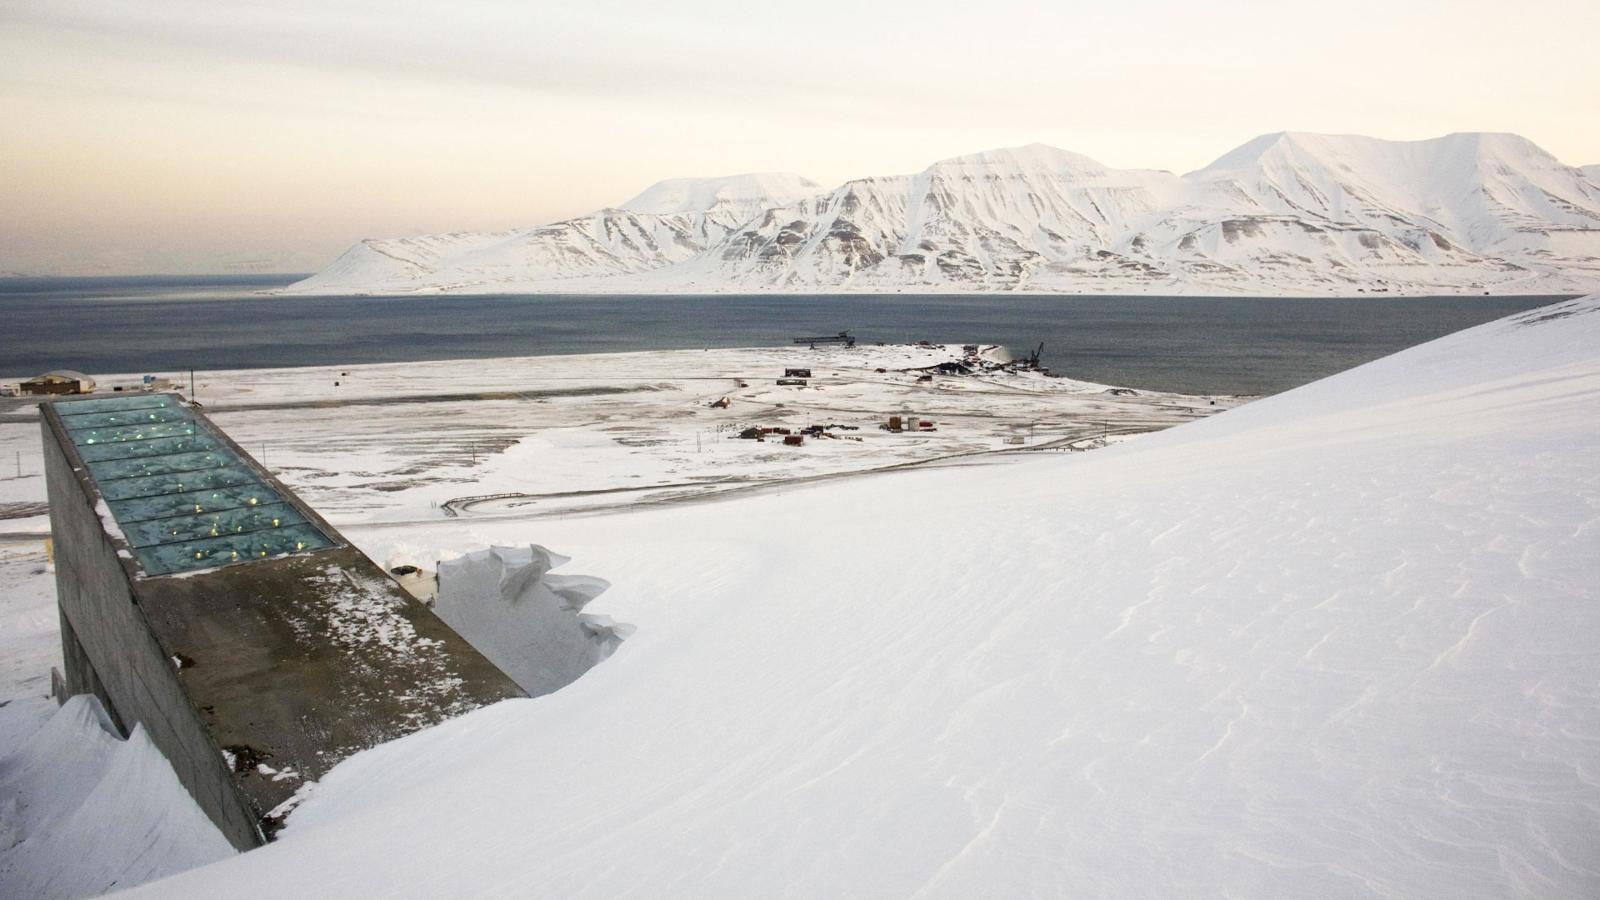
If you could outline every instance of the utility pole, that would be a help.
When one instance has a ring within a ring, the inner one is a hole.
[[[192,367],[189,371],[190,379],[190,398],[191,402],[196,399],[195,378],[194,370]]]

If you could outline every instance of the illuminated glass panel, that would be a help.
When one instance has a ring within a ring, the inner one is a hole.
[[[172,573],[268,558],[328,547],[331,543],[317,529],[309,525],[296,525],[249,533],[138,548],[137,552],[146,572],[153,575]]]
[[[161,474],[144,477],[105,477],[97,469],[101,466],[113,466],[117,463],[89,463],[89,469],[95,476],[103,497],[110,501],[205,490],[242,485],[258,481],[256,474],[241,463],[230,466],[171,474]]]
[[[307,524],[303,515],[286,503],[271,503],[257,506],[249,506],[200,515],[187,515],[122,524],[125,535],[132,546],[140,547],[249,533],[292,525]]]
[[[151,439],[196,434],[200,429],[194,421],[182,420],[169,422],[99,428],[85,428],[72,431],[74,441],[80,448],[99,444],[135,442]]]
[[[68,429],[76,431],[81,430],[190,420],[188,412],[181,407],[144,407],[121,411],[114,411],[60,414]]]
[[[326,548],[334,543],[259,475],[249,463],[170,395],[135,395],[58,404],[55,408],[146,575],[163,575]]]
[[[243,484],[215,489],[163,494],[119,500],[109,500],[109,505],[118,522],[123,525],[154,519],[190,515],[200,515],[230,509],[257,506],[277,495],[258,481],[252,480]]]
[[[75,415],[91,413],[120,412],[152,408],[177,408],[182,406],[173,395],[157,393],[119,397],[65,401],[59,402],[55,408],[59,415]]]
[[[140,479],[158,476],[173,476],[226,467],[231,464],[238,464],[238,457],[231,452],[211,452],[179,453],[146,457],[124,457],[98,461],[88,460],[97,480]]]
[[[219,442],[207,434],[200,433],[179,436],[79,445],[80,456],[87,462],[97,462],[110,460],[164,456],[222,449]]]

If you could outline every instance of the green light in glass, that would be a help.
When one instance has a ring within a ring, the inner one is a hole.
[[[204,433],[177,436],[94,444],[83,444],[79,446],[79,455],[87,462],[99,462],[123,459],[132,459],[211,451],[225,452],[217,440]]]
[[[147,424],[189,420],[187,411],[179,407],[157,407],[136,409],[125,411],[111,411],[84,414],[62,415],[63,424],[70,430],[75,431],[87,429]]]
[[[264,499],[277,496],[263,484],[253,479],[238,485],[211,489],[177,493],[169,493],[109,501],[109,505],[118,522],[125,525],[148,520],[190,515],[199,515],[260,505]]]
[[[158,575],[262,559],[329,547],[332,543],[316,528],[304,524],[275,529],[157,545],[137,549],[146,574]]]
[[[116,443],[125,443],[196,434],[199,428],[194,421],[176,420],[168,422],[79,429],[70,431],[74,441],[79,447]]]
[[[150,547],[155,545],[237,535],[307,524],[303,515],[288,503],[272,503],[256,506],[248,506],[200,515],[188,515],[130,523],[122,526],[130,544],[135,547]]]
[[[180,405],[176,398],[169,394],[148,394],[105,398],[67,401],[59,402],[55,407],[57,413],[64,418],[83,414],[111,412],[125,412],[142,409],[161,408],[175,408]]]
[[[55,408],[146,575],[164,575],[332,547],[333,542],[258,474],[237,451],[195,419],[191,411],[166,395],[142,395],[62,404]]]

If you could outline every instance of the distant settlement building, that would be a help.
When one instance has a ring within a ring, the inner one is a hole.
[[[93,392],[96,386],[94,379],[82,373],[70,370],[55,370],[24,381],[20,385],[21,394],[30,395],[62,395],[85,394]]]

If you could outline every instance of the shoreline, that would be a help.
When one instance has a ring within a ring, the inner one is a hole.
[[[1237,290],[1214,284],[1086,284],[1067,287],[1022,285],[988,288],[949,284],[894,285],[797,285],[730,284],[719,287],[655,287],[634,283],[601,283],[579,279],[522,283],[476,284],[450,287],[393,285],[331,290],[294,290],[295,286],[319,273],[270,273],[240,276],[227,273],[110,275],[104,274],[12,274],[0,275],[0,300],[8,293],[35,293],[26,288],[37,286],[48,291],[69,291],[76,285],[112,288],[122,285],[198,290],[218,286],[241,290],[241,296],[264,298],[325,299],[447,297],[548,297],[571,296],[628,298],[762,296],[799,297],[921,296],[986,298],[1011,296],[1074,298],[1168,298],[1176,300],[1338,300],[1447,299],[1545,297],[1574,300],[1591,292],[1580,287],[1562,288],[1563,277],[1538,272],[1525,279],[1487,285],[1428,285],[1370,289],[1362,287],[1313,291],[1292,284],[1279,289],[1256,288]],[[286,281],[276,286],[250,287],[271,280]]]
[[[1020,287],[977,290],[962,286],[918,285],[894,288],[817,285],[798,287],[731,285],[720,288],[651,289],[640,287],[557,283],[538,285],[480,285],[469,288],[438,289],[433,287],[296,291],[289,287],[257,291],[254,296],[305,299],[456,297],[552,297],[569,296],[635,298],[670,297],[674,298],[748,296],[801,297],[968,297],[976,299],[993,297],[1122,298],[1190,300],[1328,300],[1443,299],[1550,297],[1562,300],[1586,296],[1589,292],[1580,287],[1543,284],[1501,284],[1485,290],[1482,286],[1451,290],[1445,285],[1430,285],[1417,288],[1333,290],[1321,293],[1289,289],[1267,292],[1253,290],[1230,292],[1215,286],[1151,285],[1146,289],[1118,284],[1115,290],[1096,290],[1094,285],[1067,290],[1060,287]]]
[[[13,327],[0,342],[8,382],[59,369],[86,371],[108,387],[119,373],[183,376],[196,371],[487,360],[515,357],[786,346],[791,336],[849,328],[862,344],[917,339],[1001,343],[1031,351],[1043,341],[1045,363],[1101,383],[1187,393],[1275,393],[1481,322],[1554,301],[1551,297],[1421,297],[1375,303],[1349,299],[1115,298],[1053,296],[823,295],[797,299],[768,295],[618,297],[610,296],[475,297],[445,296],[328,299],[311,303],[233,294],[208,302],[203,291],[172,299],[162,289],[130,288],[116,295],[81,299],[15,294],[3,309]]]
[[[226,370],[197,374],[196,399],[230,435],[339,527],[576,515],[710,499],[970,458],[1066,447],[1085,448],[1190,421],[1248,402],[1249,396],[1156,393],[999,366],[1010,356],[996,344],[970,356],[957,347],[930,344],[813,349],[804,346],[523,356],[467,360]],[[0,457],[14,457],[19,468],[36,472],[35,398],[17,398],[0,411]],[[25,510],[42,500],[42,478],[0,479],[0,509]],[[45,515],[0,519],[0,532],[15,538],[48,528]],[[980,358],[972,374],[937,374],[937,368]],[[777,385],[791,367],[809,371],[804,385]],[[784,446],[781,437],[810,428],[799,447]],[[775,430],[762,441],[737,437],[750,428]],[[898,433],[887,430],[891,415],[911,425]]]

